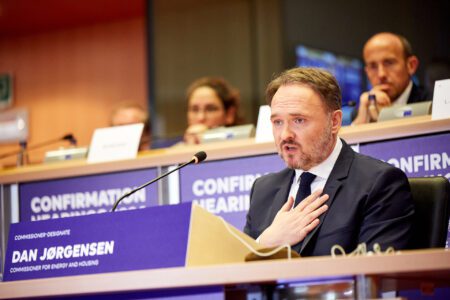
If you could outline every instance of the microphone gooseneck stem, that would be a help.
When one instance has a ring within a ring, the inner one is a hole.
[[[178,167],[154,179],[123,195],[117,200],[116,201],[113,206],[111,212],[115,211],[119,203],[125,198],[131,195],[141,189],[157,181],[186,166],[195,162],[196,162],[195,158],[194,158],[190,160],[190,161],[178,166]]]
[[[28,150],[32,150],[45,146],[50,145],[56,143],[60,141],[64,141],[65,140],[61,138],[58,138],[50,140],[47,141],[32,145],[28,146]]]
[[[24,150],[29,151],[34,150],[41,147],[50,145],[61,141],[68,140],[72,143],[70,144],[77,144],[71,141],[76,141],[72,134],[69,134],[64,136],[63,137],[50,140],[36,144],[32,145],[28,145],[26,141],[21,141],[20,143],[21,149],[6,153],[0,155],[0,159],[15,155],[20,154],[24,152]]]

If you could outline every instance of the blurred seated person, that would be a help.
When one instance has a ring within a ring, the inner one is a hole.
[[[241,120],[238,116],[240,97],[239,92],[228,84],[223,78],[204,77],[196,80],[187,88],[186,96],[188,104],[187,115],[188,128],[186,130],[183,138],[185,144],[196,144],[200,143],[200,138],[202,133],[209,129],[222,126],[232,126],[241,124]]]
[[[383,108],[393,105],[402,105],[430,100],[428,93],[412,81],[412,77],[415,73],[419,64],[419,59],[414,55],[410,44],[405,37],[397,34],[386,32],[382,32],[374,35],[367,41],[363,49],[363,57],[365,64],[365,71],[372,86],[371,90],[363,93],[360,97],[360,102],[356,117],[352,124],[360,124],[372,122],[377,122],[379,111]]]
[[[149,117],[148,111],[138,104],[134,103],[123,103],[116,107],[113,111],[111,115],[111,126],[129,125],[130,124],[143,123],[144,127],[141,138],[139,147],[139,151],[146,150],[150,149],[151,143],[151,137]]]

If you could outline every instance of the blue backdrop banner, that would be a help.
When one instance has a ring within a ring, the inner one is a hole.
[[[279,171],[285,167],[284,162],[276,154],[259,156],[238,158],[216,161],[206,162],[199,165],[194,168],[187,168],[180,170],[180,182],[181,202],[194,202],[210,212],[222,217],[229,223],[241,230],[243,230],[249,205],[250,191],[255,179],[267,173]]]
[[[390,141],[383,141],[376,143],[360,144],[360,153],[380,159],[389,163],[401,169],[410,177],[444,176],[450,180],[450,134],[446,133],[420,137],[416,137]]]
[[[157,168],[137,170],[116,173],[86,176],[62,179],[24,183],[19,185],[20,202],[20,221],[32,221],[59,218],[92,214],[110,211],[114,202],[124,194],[151,179],[157,177]],[[141,190],[126,198],[120,204],[117,210],[122,210],[149,207],[158,205],[158,190],[157,183]]]

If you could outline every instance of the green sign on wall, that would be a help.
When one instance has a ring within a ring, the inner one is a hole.
[[[9,74],[2,73],[4,74],[0,74],[0,109],[5,108],[11,106],[12,102],[12,76]]]

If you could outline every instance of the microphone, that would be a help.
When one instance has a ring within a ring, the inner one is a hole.
[[[70,142],[71,145],[76,146],[77,144],[77,140],[72,133],[71,133],[64,135],[62,138],[62,140],[66,140]]]
[[[186,166],[193,163],[197,164],[203,161],[207,158],[207,154],[203,151],[200,151],[193,156],[190,161],[180,165],[174,169],[146,183],[127,193],[126,193],[116,200],[112,208],[111,212],[115,211],[119,203],[125,198],[131,195],[141,189],[157,181]]]
[[[38,144],[30,145],[25,141],[20,142],[21,149],[19,150],[3,154],[0,155],[0,159],[19,154],[24,152],[25,151],[29,152],[27,151],[33,150],[56,143],[58,142],[67,140],[71,144],[75,146],[77,142],[76,139],[72,133],[70,133],[58,138],[39,143]]]
[[[27,150],[32,150],[45,146],[61,141],[65,141],[66,140],[70,142],[72,144],[76,143],[76,140],[73,134],[70,133],[58,138],[50,140],[37,144],[29,146]]]

